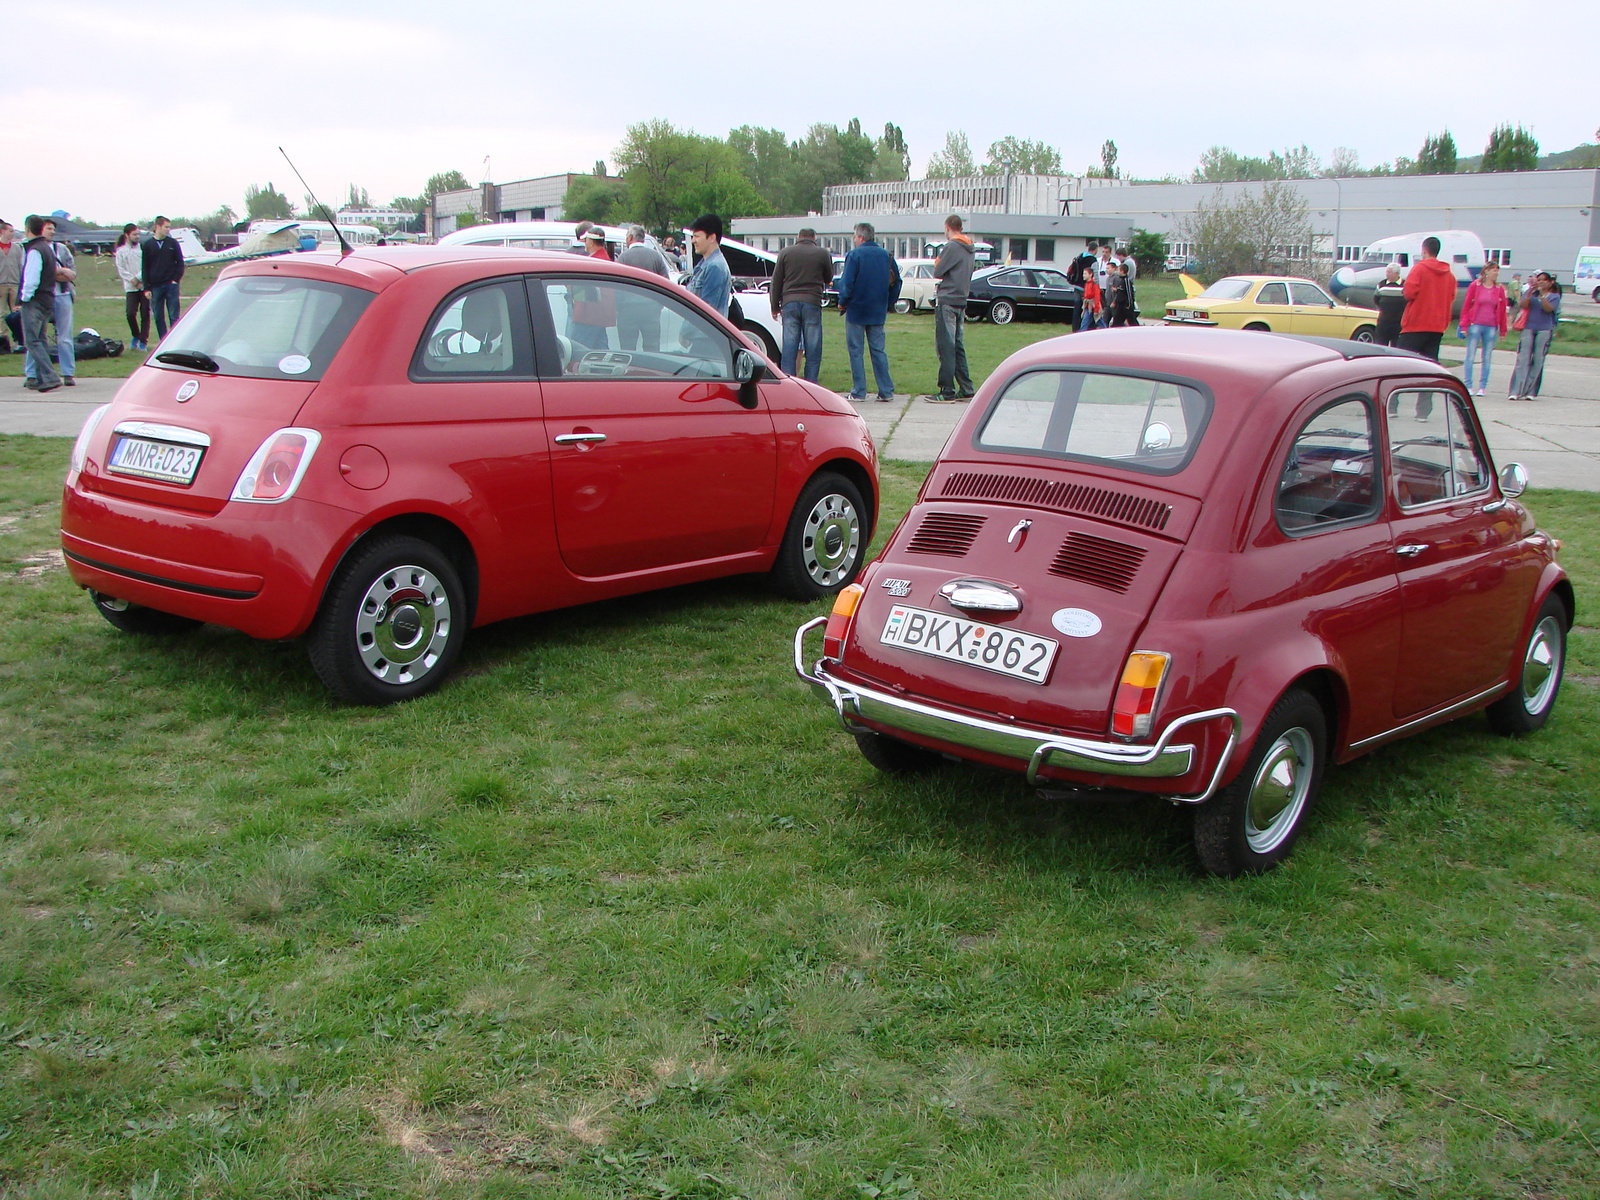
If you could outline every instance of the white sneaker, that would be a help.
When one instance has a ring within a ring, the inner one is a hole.
[[[1480,397],[1485,395],[1485,389],[1481,387],[1475,392],[1475,395]]]

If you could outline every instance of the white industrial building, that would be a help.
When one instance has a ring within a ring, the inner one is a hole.
[[[499,222],[543,220],[562,221],[565,196],[576,174],[566,173],[499,184],[484,183],[479,186],[436,194],[425,214],[427,232],[436,239],[455,230],[457,217],[470,212],[480,221]]]

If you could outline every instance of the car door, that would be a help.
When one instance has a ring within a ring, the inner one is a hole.
[[[1290,333],[1332,337],[1346,337],[1345,321],[1337,315],[1333,300],[1315,284],[1307,281],[1290,281],[1289,286],[1291,306]]]
[[[1018,268],[999,272],[990,279],[989,286],[994,298],[1009,300],[1014,306],[1019,316],[1031,316],[1033,311],[1033,287],[1028,271]]]
[[[1271,281],[1262,285],[1254,302],[1258,309],[1245,317],[1245,325],[1257,324],[1264,325],[1274,332],[1290,332],[1292,317],[1287,284],[1282,281]]]
[[[1404,617],[1393,714],[1402,719],[1477,695],[1504,676],[1519,640],[1541,567],[1536,555],[1521,542],[1519,511],[1501,498],[1471,407],[1464,397],[1442,386],[1395,385],[1386,401],[1387,442],[1397,513],[1392,522]]]
[[[1039,314],[1044,320],[1074,322],[1079,302],[1079,290],[1073,286],[1062,272],[1051,270],[1037,269],[1032,272],[1038,291]]]
[[[708,560],[758,549],[771,523],[777,468],[777,443],[771,415],[759,395],[755,409],[742,407],[733,373],[734,345],[723,330],[666,289],[606,278],[563,275],[543,278],[531,289],[551,461],[555,521],[562,560],[577,576],[599,578]]]
[[[1296,431],[1279,465],[1273,516],[1282,542],[1262,538],[1256,545],[1261,558],[1255,568],[1283,585],[1276,600],[1285,607],[1285,624],[1307,630],[1327,646],[1329,659],[1344,676],[1351,703],[1345,736],[1351,743],[1383,733],[1393,725],[1390,702],[1403,620],[1384,483],[1380,428],[1374,396],[1367,391],[1347,391],[1314,400],[1301,410]]]

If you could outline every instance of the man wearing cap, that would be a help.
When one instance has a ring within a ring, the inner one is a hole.
[[[586,252],[589,257],[612,261],[611,256],[606,246],[604,229],[599,226],[591,225],[582,235]]]

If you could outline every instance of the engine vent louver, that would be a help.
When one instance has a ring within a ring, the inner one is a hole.
[[[1074,531],[1066,539],[1048,569],[1052,574],[1081,581],[1120,593],[1128,590],[1146,553],[1145,549]]]
[[[940,493],[941,498],[986,500],[1016,503],[1094,517],[1159,532],[1164,529],[1172,515],[1172,506],[1160,501],[1098,487],[1036,477],[982,472],[955,472],[947,478]]]
[[[905,547],[907,553],[932,554],[959,557],[967,553],[987,518],[983,516],[934,512],[927,515]]]

